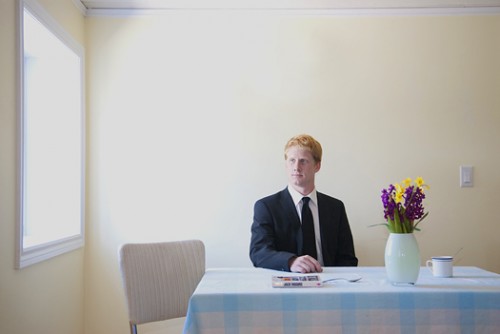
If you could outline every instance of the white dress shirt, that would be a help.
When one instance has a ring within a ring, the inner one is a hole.
[[[321,249],[321,238],[319,224],[319,211],[318,206],[316,188],[312,192],[305,196],[296,191],[292,186],[288,186],[288,190],[292,198],[299,217],[302,221],[301,213],[302,214],[302,197],[310,197],[309,206],[312,214],[314,227],[315,237],[315,241],[318,259],[317,259],[319,263],[323,266],[324,265],[323,260]]]

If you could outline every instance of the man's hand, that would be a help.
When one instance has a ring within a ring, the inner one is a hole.
[[[294,258],[291,259],[292,262],[289,267],[291,272],[309,273],[314,272],[322,272],[323,270],[320,264],[317,260],[312,257],[308,255],[298,257]]]

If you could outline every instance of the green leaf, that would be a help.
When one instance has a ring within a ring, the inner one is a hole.
[[[411,233],[413,230],[412,225],[412,221],[406,218],[403,218],[403,227],[404,233]]]
[[[419,231],[421,230],[416,228],[419,223],[424,219],[426,218],[429,212],[428,212],[424,214],[417,222],[416,224],[415,222],[414,229],[417,229]]]
[[[387,218],[388,224],[388,228],[389,232],[392,232],[390,233],[394,232],[395,224],[393,220],[389,218]]]
[[[389,228],[389,224],[387,223],[380,223],[378,224],[374,224],[367,226],[370,227],[381,226],[385,226]]]
[[[396,208],[394,211],[394,229],[393,233],[403,233],[403,232],[400,219],[399,214]]]

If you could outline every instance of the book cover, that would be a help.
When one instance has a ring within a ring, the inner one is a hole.
[[[272,286],[279,288],[285,288],[291,287],[289,288],[302,287],[318,287],[322,286],[322,282],[319,275],[287,275],[283,276],[272,276]]]

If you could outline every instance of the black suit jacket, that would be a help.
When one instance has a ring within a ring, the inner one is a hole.
[[[288,263],[290,258],[301,255],[302,243],[301,223],[291,196],[287,188],[277,193],[259,200],[255,203],[253,223],[251,229],[250,256],[253,266],[286,271],[290,271]],[[317,192],[318,208],[323,260],[325,266],[357,266],[358,260],[355,255],[353,240],[344,205],[341,201],[327,195]]]

